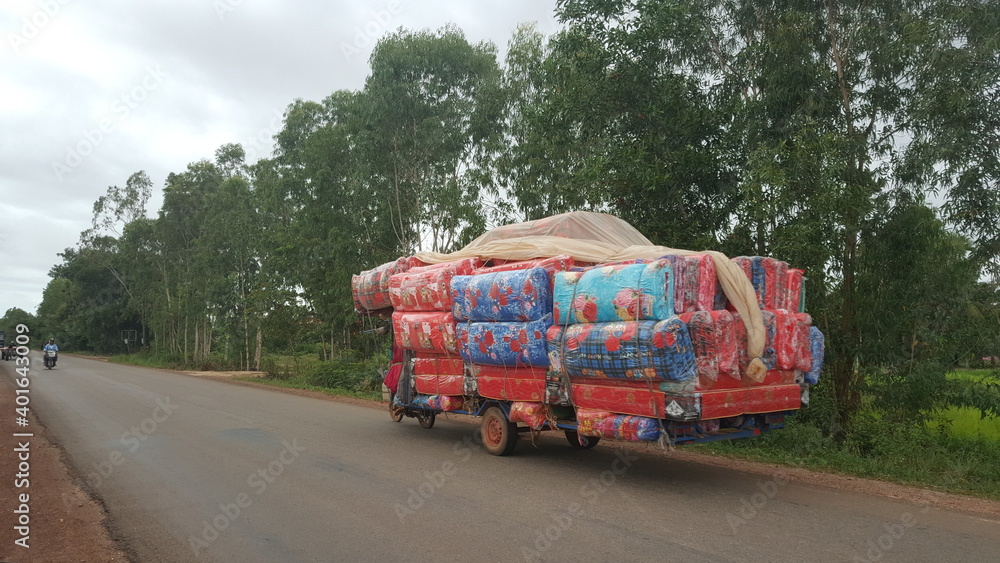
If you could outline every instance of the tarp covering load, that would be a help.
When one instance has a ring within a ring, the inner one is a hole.
[[[450,254],[419,252],[415,257],[424,263],[437,263],[472,257],[484,259],[529,260],[565,255],[571,256],[578,263],[604,264],[634,259],[657,259],[669,255],[683,256],[707,255],[713,263],[718,281],[731,308],[740,314],[747,326],[749,364],[746,373],[751,379],[762,380],[767,369],[759,359],[764,345],[764,330],[753,286],[737,265],[720,252],[679,250],[655,245],[624,220],[606,214],[580,211],[496,228],[478,238],[461,250]]]

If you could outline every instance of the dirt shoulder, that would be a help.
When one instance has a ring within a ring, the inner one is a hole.
[[[0,513],[0,560],[14,562],[76,563],[81,562],[127,562],[128,558],[111,537],[105,525],[106,511],[99,501],[89,496],[71,477],[62,451],[48,440],[46,430],[34,415],[28,403],[27,425],[17,425],[17,394],[13,374],[14,364],[10,363],[0,382],[0,403],[3,407],[0,422]],[[15,434],[31,434],[31,436],[15,436]]]

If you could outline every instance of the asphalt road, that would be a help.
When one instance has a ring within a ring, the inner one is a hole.
[[[412,418],[394,424],[383,410],[151,370],[62,356],[55,371],[33,370],[32,406],[54,440],[64,447],[78,474],[106,504],[114,533],[125,540],[139,562],[232,561],[248,562],[442,560],[509,561],[997,561],[1000,550],[1000,519],[948,511],[676,460],[649,453],[631,453],[602,445],[588,452],[571,449],[560,434],[543,438],[537,448],[522,440],[513,456],[498,459],[476,446],[477,426],[440,417],[432,430],[420,428]]]

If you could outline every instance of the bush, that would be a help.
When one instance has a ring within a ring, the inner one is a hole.
[[[336,360],[322,362],[307,371],[304,378],[305,382],[312,385],[334,389],[342,389],[362,393],[379,391],[382,380],[375,367],[371,362]]]

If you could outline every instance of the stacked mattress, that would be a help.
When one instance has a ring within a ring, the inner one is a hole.
[[[659,437],[665,421],[701,421],[703,428],[719,428],[719,421],[744,415],[792,410],[802,407],[806,386],[818,382],[823,360],[823,336],[804,311],[804,273],[775,258],[742,256],[732,259],[752,285],[767,336],[761,359],[768,371],[761,381],[750,379],[746,324],[725,296],[710,255],[688,254],[579,267],[569,256],[511,262],[495,261],[490,268],[473,258],[427,266],[412,258],[400,259],[356,276],[352,283],[356,308],[370,311],[391,308],[395,342],[412,353],[413,386],[419,401],[441,410],[461,410],[464,396],[511,401],[510,419],[540,429],[558,406],[574,409],[581,435],[648,441]]]

